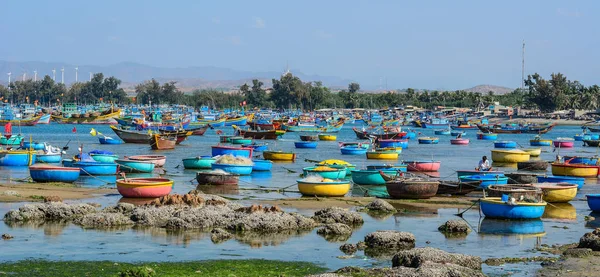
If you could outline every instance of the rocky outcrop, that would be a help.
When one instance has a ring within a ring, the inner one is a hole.
[[[92,205],[80,203],[74,204],[67,204],[60,202],[48,202],[46,203],[27,204],[16,210],[12,210],[5,214],[4,220],[8,222],[12,221],[17,222],[21,222],[33,220],[71,220],[96,211],[96,208]]]
[[[380,199],[375,199],[375,200],[365,206],[365,207],[369,212],[390,213],[394,213],[397,211],[396,210],[391,204],[384,200]]]
[[[584,234],[580,239],[579,243],[578,248],[588,248],[594,251],[600,251],[600,228],[596,228],[594,231]]]
[[[445,264],[453,264],[468,268],[475,270],[481,270],[482,261],[480,257],[476,256],[449,253],[435,248],[425,247],[427,248],[417,248],[398,252],[392,259],[392,266],[395,267],[400,267],[398,266],[417,268],[422,266],[425,262],[429,262]]]
[[[340,223],[331,223],[324,226],[317,230],[317,234],[324,236],[326,240],[331,241],[346,241],[351,236],[352,232],[352,228],[346,224]]]
[[[438,227],[439,231],[445,234],[454,235],[468,235],[468,234],[471,230],[467,223],[461,220],[450,220]]]
[[[399,250],[414,248],[415,244],[415,236],[408,232],[404,232],[389,230],[391,231],[378,231],[370,233],[365,236],[364,241],[368,248],[398,249]]]
[[[341,245],[339,249],[345,254],[347,255],[351,255],[357,252],[358,249],[356,245],[355,244],[351,244],[347,243],[342,245]]]
[[[362,217],[358,212],[350,211],[349,210],[337,207],[330,207],[316,211],[312,219],[317,222],[326,224],[335,223],[342,223],[351,226],[357,226],[361,225],[365,222]]]

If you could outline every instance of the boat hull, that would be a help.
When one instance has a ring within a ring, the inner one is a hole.
[[[489,218],[508,219],[515,219],[519,220],[526,219],[539,219],[543,215],[545,208],[546,204],[545,202],[539,203],[519,203],[516,205],[510,205],[504,202],[499,198],[486,198],[480,200],[480,207],[481,211],[485,216]]]
[[[585,183],[585,178],[580,177],[558,176],[538,176],[537,178],[537,182],[540,183],[563,183],[576,184],[578,187],[578,189],[584,188],[583,187]]]
[[[347,146],[340,148],[341,154],[344,155],[365,155],[368,150],[362,147],[356,146]]]
[[[220,174],[208,172],[197,172],[196,179],[199,185],[237,185],[239,182],[239,175],[235,174]]]
[[[376,152],[370,151],[366,153],[367,160],[368,159],[388,160],[397,160],[399,156],[399,154],[395,151]]]
[[[253,152],[253,148],[243,147],[239,148],[241,147],[220,146],[211,146],[212,154],[212,156],[230,155],[242,157],[251,158]]]
[[[350,190],[351,186],[350,182],[346,181],[332,182],[306,182],[299,180],[297,180],[299,190],[302,195],[307,196],[332,197],[340,197],[346,195]]]
[[[102,144],[107,144],[112,145],[121,144],[124,142],[120,140],[108,137],[99,137],[99,143]]]
[[[139,161],[144,161],[151,162],[155,164],[155,167],[162,167],[165,165],[166,161],[166,156],[162,155],[134,155],[136,156],[132,156],[126,157],[130,160]]]
[[[29,167],[30,175],[33,181],[38,182],[60,182],[71,183],[75,181],[79,178],[80,174],[80,170],[76,168],[72,168],[56,166],[42,166],[34,165]]]
[[[589,194],[587,195],[586,195],[588,207],[593,211],[596,212],[600,212],[600,194]]]
[[[119,156],[114,154],[90,154],[90,155],[95,161],[99,162],[108,163],[112,163],[119,158]]]
[[[212,168],[212,164],[216,161],[214,158],[210,157],[194,157],[190,158],[185,158],[182,160],[185,169],[210,169]]]
[[[498,137],[498,135],[493,133],[478,133],[477,135],[477,139],[482,140],[496,140]]]
[[[381,175],[379,171],[381,171],[385,174],[390,176],[394,176],[401,172],[406,172],[406,168],[382,169],[378,169],[356,170],[352,170],[352,175],[351,173],[353,183],[360,185],[385,185],[386,181]]]
[[[318,143],[314,141],[296,141],[298,142],[294,142],[295,148],[305,148],[312,149],[317,148]]]
[[[278,161],[294,161],[296,157],[296,153],[284,152],[268,151],[264,151],[263,153],[263,157],[265,160]]]
[[[337,136],[328,134],[319,134],[318,136],[319,140],[324,141],[335,141],[337,140]]]
[[[556,163],[552,163],[552,174],[557,176],[561,176],[586,177],[594,177],[598,176],[599,170],[599,166],[592,166],[580,164],[572,164]]]
[[[459,139],[451,139],[450,142],[452,145],[468,145],[469,143],[469,139],[465,139],[461,138]]]
[[[435,172],[439,171],[441,165],[441,161],[407,161],[403,162],[407,165],[407,171],[422,172]]]
[[[36,157],[37,155],[35,151],[23,150],[17,150],[15,151],[0,151],[0,166],[29,166],[35,163]]]
[[[491,185],[504,185],[508,183],[508,178],[504,176],[496,175],[473,175],[469,176],[463,176],[458,179],[462,182],[477,182],[477,181],[481,182],[479,187],[484,189]]]
[[[530,146],[551,146],[552,144],[552,140],[545,140],[541,139],[543,140],[530,140]]]
[[[147,161],[130,160],[124,159],[118,159],[114,161],[119,165],[119,169],[124,172],[131,173],[150,173],[154,171],[155,165],[154,163]]]
[[[221,164],[213,163],[211,166],[213,170],[218,169],[220,169],[226,172],[234,174],[243,175],[250,175],[252,172],[253,166],[251,165],[243,165],[225,164]]]
[[[436,195],[438,190],[439,185],[439,181],[391,181],[386,183],[386,188],[390,197],[393,199],[427,199],[432,197]]]
[[[573,200],[576,196],[578,190],[577,185],[573,184],[563,184],[559,183],[555,184],[545,184],[534,184],[535,187],[542,189],[543,195],[543,200],[549,203],[565,203]]]
[[[271,170],[273,166],[273,162],[269,160],[253,160],[254,164],[252,168],[252,171],[271,171]]]
[[[68,159],[63,161],[63,166],[68,167],[75,167],[80,169],[80,173],[86,176],[91,175],[115,175],[117,172],[118,165],[115,163],[90,162],[80,162]]]
[[[62,157],[60,153],[55,153],[57,154],[36,154],[36,160],[35,158],[36,163],[60,163]]]
[[[507,163],[515,163],[529,161],[530,158],[530,154],[526,152],[522,151],[512,150],[491,150],[492,156],[492,161],[494,162]]]
[[[167,195],[171,192],[173,185],[173,181],[168,179],[162,178],[131,178],[126,180],[122,179],[117,180],[117,189],[120,194],[124,197],[129,198],[156,198],[161,197]]]
[[[311,167],[307,167],[303,168],[303,172],[304,176],[314,175],[318,175],[324,178],[331,179],[342,179],[346,177],[346,172],[345,168],[332,168],[328,170],[317,170],[318,168],[323,166],[315,166]]]

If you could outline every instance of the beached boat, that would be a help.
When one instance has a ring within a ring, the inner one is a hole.
[[[404,162],[407,166],[407,170],[409,171],[418,172],[435,172],[439,171],[441,165],[441,161],[404,161]]]
[[[484,198],[480,200],[480,210],[487,218],[510,219],[516,219],[520,220],[525,219],[539,219],[543,214],[547,203],[545,202],[536,203],[522,202],[508,203],[497,197],[492,197],[490,198]]]
[[[37,154],[37,151],[33,150],[0,150],[0,166],[29,166],[35,163]]]
[[[64,159],[62,162],[63,166],[68,167],[72,167],[80,169],[82,175],[86,176],[91,175],[113,175],[117,174],[118,165],[115,163],[109,163],[93,161],[77,161],[70,159]]]
[[[480,188],[484,188],[484,189],[491,185],[499,185],[507,184],[508,182],[508,178],[502,175],[472,175],[470,176],[463,176],[458,179],[462,182],[473,182],[480,181]]]
[[[486,193],[488,197],[501,197],[506,194],[507,198],[513,197],[516,201],[518,199],[522,201],[526,200],[530,202],[541,202],[543,194],[541,189],[531,185],[532,184],[505,184],[503,185],[491,185],[486,188]]]
[[[337,168],[345,168],[346,170],[346,176],[350,176],[352,174],[350,170],[354,170],[357,167],[353,164],[351,164],[343,160],[331,159],[327,159],[329,160],[324,160],[316,164],[317,165],[326,165],[330,167]]]
[[[540,183],[565,183],[576,184],[578,187],[578,189],[584,188],[583,187],[585,183],[585,178],[580,177],[562,176],[538,176],[537,178],[537,182]]]
[[[366,154],[367,159],[371,159],[390,160],[397,160],[399,155],[396,151],[367,151]]]
[[[163,178],[151,177],[153,178],[132,178],[120,179],[116,182],[118,192],[124,197],[131,198],[156,198],[161,197],[167,195],[171,192],[173,185],[173,181],[169,179]]]
[[[553,141],[553,143],[554,147],[561,148],[570,148],[574,147],[574,139],[570,138],[557,138],[557,139]]]
[[[292,152],[276,151],[264,151],[263,154],[263,158],[267,160],[284,161],[294,161],[296,157],[296,154]]]
[[[541,171],[545,171],[548,168],[549,164],[547,161],[541,160],[535,160],[537,161],[532,161],[518,162],[517,165],[518,170]]]
[[[484,133],[478,132],[477,135],[477,139],[482,140],[496,140],[498,138],[498,134],[492,133]]]
[[[465,195],[479,188],[482,181],[462,182],[457,182],[453,181],[441,180],[436,194],[441,195]]]
[[[260,152],[265,151],[268,149],[268,143],[260,143],[254,142],[250,144],[242,144],[242,147],[249,148],[247,147],[254,148],[252,149],[256,152]]]
[[[211,169],[212,167],[211,165],[216,161],[215,159],[209,156],[203,156],[199,157],[194,157],[186,158],[182,159],[183,164],[185,169]]]
[[[577,185],[573,184],[563,183],[538,183],[532,185],[541,189],[543,193],[543,200],[550,203],[561,203],[568,202],[575,198],[577,191]]]
[[[128,160],[142,161],[146,161],[151,162],[155,164],[155,167],[162,167],[165,165],[166,161],[166,156],[162,155],[136,155],[134,156],[126,156],[125,158],[130,159]]]
[[[452,145],[468,145],[469,143],[469,139],[463,138],[459,138],[457,139],[451,139],[450,142]]]
[[[273,166],[273,162],[269,160],[253,160],[254,163],[252,168],[253,172],[256,171],[269,171],[271,170]]]
[[[508,150],[500,150],[495,149],[491,150],[492,157],[492,161],[494,162],[505,163],[515,163],[527,161],[530,159],[530,154],[524,151],[516,149]]]
[[[324,179],[321,181],[309,181],[300,179],[297,180],[298,188],[301,194],[305,196],[333,197],[340,197],[346,195],[350,191],[351,185],[349,181],[341,180],[332,180]]]
[[[296,141],[295,143],[294,141],[295,148],[305,148],[312,149],[317,148],[318,143],[315,141]]]
[[[552,144],[552,140],[548,139],[542,139],[541,137],[537,136],[535,138],[530,140],[530,146],[551,146]]]
[[[494,143],[494,147],[497,148],[515,148],[517,147],[517,143],[513,141],[495,141]]]
[[[228,164],[224,164],[212,163],[210,167],[214,170],[219,169],[233,174],[244,175],[250,175],[252,172],[253,165]]]
[[[345,168],[335,168],[327,166],[313,166],[311,167],[307,167],[303,168],[303,171],[304,177],[311,175],[319,175],[324,178],[333,179],[342,179],[346,177],[346,172]]]
[[[562,176],[585,177],[597,177],[599,173],[599,166],[595,166],[582,164],[577,164],[563,163],[554,162],[552,165],[552,174],[556,176]]]
[[[541,148],[524,148],[520,150],[522,150],[530,154],[531,157],[538,157],[540,156],[542,151]]]
[[[588,194],[586,195],[588,207],[593,211],[596,212],[600,212],[600,194]]]
[[[80,170],[78,168],[74,168],[37,164],[29,166],[29,172],[31,177],[33,181],[38,182],[60,182],[71,183],[75,181],[79,178],[80,174]]]
[[[392,199],[427,199],[435,196],[438,190],[439,181],[415,180],[397,180],[395,181],[390,181],[386,182],[386,188],[389,195]]]
[[[214,146],[211,146],[212,156],[230,155],[251,158],[253,153],[253,148],[247,147],[237,147],[227,146],[218,145]]]
[[[118,159],[114,161],[119,165],[120,172],[121,171],[129,173],[150,173],[154,171],[155,165],[153,162],[147,161],[134,160],[124,159]]]
[[[324,141],[335,141],[337,140],[337,136],[336,135],[328,134],[319,134],[318,136],[319,140]]]
[[[239,182],[239,176],[241,176],[237,174],[233,174],[223,171],[201,171],[196,173],[196,179],[199,185],[237,185]]]
[[[157,134],[153,134],[150,141],[149,142],[150,145],[153,150],[167,150],[174,149],[177,143],[177,141],[176,137],[171,136],[167,135]]]
[[[438,144],[439,142],[439,138],[435,137],[419,137],[418,139],[418,143],[421,144]]]
[[[369,150],[362,147],[356,146],[347,146],[340,148],[341,154],[344,155],[364,155]]]

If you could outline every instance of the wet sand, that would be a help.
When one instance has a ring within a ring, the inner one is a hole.
[[[28,201],[32,202],[39,201],[43,201],[43,197],[48,196],[57,196],[63,199],[83,199],[97,197],[102,194],[117,193],[116,189],[104,188],[82,188],[71,184],[61,183],[50,183],[46,184],[40,183],[25,183],[21,184],[0,184],[0,202],[19,202]]]
[[[258,201],[262,204],[275,205],[285,208],[308,209],[319,209],[333,206],[345,208],[358,207],[364,206],[373,201],[375,197],[340,197],[332,198],[310,197],[302,197],[300,198],[294,198],[275,200],[268,200]],[[457,208],[464,209],[469,207],[481,197],[475,193],[474,196],[450,197],[437,196],[429,199],[384,199],[399,210],[406,209],[418,209]]]
[[[594,255],[589,257],[577,258],[571,257],[564,260],[560,260],[553,264],[548,266],[545,266],[537,272],[537,276],[561,276],[568,277],[591,276],[599,276],[600,268],[600,256]]]

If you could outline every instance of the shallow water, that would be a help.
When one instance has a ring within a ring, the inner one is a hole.
[[[343,253],[337,249],[343,242],[327,242],[324,238],[316,234],[316,229],[307,233],[279,234],[241,237],[218,244],[211,243],[209,234],[198,232],[171,232],[158,228],[110,230],[87,230],[71,224],[47,224],[40,226],[11,226],[0,223],[0,233],[11,233],[15,239],[0,242],[4,249],[11,249],[0,254],[0,260],[11,261],[32,258],[64,260],[170,261],[208,259],[257,258],[315,262],[332,269],[350,265],[365,266],[390,266],[390,258],[370,258],[359,252],[355,256],[342,259]],[[446,239],[436,228],[449,219],[456,219],[457,209],[429,209],[376,219],[364,213],[365,224],[355,230],[348,242],[355,243],[363,239],[367,233],[378,230],[397,230],[411,232],[417,236],[417,247],[430,246],[453,252],[480,256],[484,259],[492,257],[515,257],[541,255],[530,251],[541,244],[559,244],[576,242],[589,229],[600,225],[600,220],[585,223],[583,217],[590,213],[585,201],[573,201],[568,205],[548,206],[545,216],[541,221],[519,222],[481,220],[478,211],[472,209],[463,216],[478,232],[473,232],[463,239]],[[298,160],[294,163],[276,163],[272,172],[242,177],[239,188],[214,188],[206,192],[220,194],[250,203],[256,199],[274,199],[299,196],[294,185],[302,168],[313,164],[304,160],[344,159],[361,167],[379,162],[366,160],[364,156],[341,156],[336,142],[320,142],[317,149],[296,149]],[[455,170],[473,169],[482,155],[489,155],[494,142],[475,140],[475,131],[467,131],[466,138],[472,139],[469,146],[449,145],[450,136],[440,136],[440,145],[419,145],[414,140],[402,154],[403,160],[432,159],[443,161],[440,176],[445,179],[456,179]],[[57,146],[63,146],[70,139],[70,154],[75,153],[78,144],[84,143],[84,152],[96,149],[110,150],[122,156],[128,155],[158,153],[145,145],[127,144],[112,146],[99,145],[96,138],[89,136],[90,126],[77,126],[78,134],[71,134],[72,125],[51,125],[22,128],[23,135],[32,135],[35,141],[47,141]],[[167,155],[166,176],[175,179],[175,192],[184,193],[194,188],[195,171],[183,169],[180,159],[191,156],[210,155],[210,146],[218,142],[218,137],[211,129],[204,137],[192,137],[174,150],[159,152]],[[485,273],[498,274],[511,272],[517,275],[530,274],[540,266],[536,263],[527,265],[520,264],[497,267],[484,267]],[[272,149],[288,150],[292,148],[298,134],[288,133],[280,141],[268,141]],[[92,187],[110,185],[116,177],[85,177],[78,184]],[[0,168],[0,177],[17,179],[28,177],[27,168]],[[569,137],[582,130],[578,127],[557,127],[544,138]],[[579,142],[570,150],[560,149],[560,155],[594,155],[598,148],[583,148]],[[122,200],[119,195],[109,195],[83,201],[112,205]],[[600,191],[596,179],[590,180],[576,198],[583,199],[585,194]],[[525,147],[532,135],[501,135],[499,140],[514,140]],[[338,141],[355,141],[354,135],[348,126],[338,134]],[[253,190],[260,186],[274,188],[291,187],[284,193]],[[1,203],[0,214],[19,207],[23,203]],[[547,146],[540,159],[553,160],[557,153]],[[112,131],[106,126],[94,126],[98,131],[113,136]],[[425,135],[433,135],[433,130],[417,129]],[[311,215],[315,210],[298,210],[302,214]],[[361,196],[362,191],[355,188],[354,193]],[[517,169],[501,168],[507,172]]]

